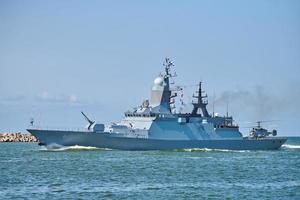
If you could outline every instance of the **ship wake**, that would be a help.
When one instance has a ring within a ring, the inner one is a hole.
[[[41,151],[85,151],[102,150],[110,150],[112,149],[103,148],[99,148],[91,146],[82,146],[78,145],[70,146],[65,146],[54,144],[50,144],[52,145],[42,146],[38,149]]]
[[[182,152],[249,152],[249,150],[237,150],[221,149],[217,149],[201,148],[190,148],[186,149],[178,149],[175,151]]]
[[[300,150],[300,145],[299,145],[285,144],[281,146],[283,147],[281,148],[287,149]]]

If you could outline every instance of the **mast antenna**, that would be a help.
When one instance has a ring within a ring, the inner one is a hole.
[[[171,67],[175,66],[173,62],[168,58],[166,57],[164,62],[163,65],[164,67],[165,65],[165,73],[166,73],[165,77],[167,78],[171,77],[175,77],[177,76],[176,72],[173,74],[171,74]]]
[[[229,105],[228,107],[229,103],[227,98],[227,100],[226,113],[227,119],[228,117],[228,109]]]
[[[212,107],[213,111],[213,118],[215,115],[215,90],[213,93],[213,103]]]

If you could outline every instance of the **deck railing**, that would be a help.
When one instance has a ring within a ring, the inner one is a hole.
[[[66,131],[81,132],[92,132],[92,130],[88,130],[87,128],[77,128],[79,127],[75,128],[77,127],[72,128],[68,128],[54,127],[49,127],[33,126],[29,126],[28,129],[41,130],[46,130],[50,131],[48,130],[55,131]]]

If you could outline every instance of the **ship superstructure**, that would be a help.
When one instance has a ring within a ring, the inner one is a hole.
[[[155,80],[151,89],[150,100],[144,100],[141,105],[131,111],[125,112],[125,116],[121,122],[112,124],[108,126],[96,123],[88,118],[84,113],[82,113],[89,123],[87,131],[68,131],[50,130],[31,128],[27,130],[39,139],[41,145],[48,145],[55,144],[65,146],[79,145],[86,146],[92,146],[104,148],[131,150],[151,150],[170,149],[193,148],[232,149],[252,149],[256,150],[263,149],[278,149],[286,140],[286,138],[272,137],[268,135],[264,135],[264,137],[256,137],[254,136],[244,137],[239,130],[239,126],[233,123],[233,118],[227,114],[226,116],[218,116],[214,114],[209,114],[207,107],[207,96],[202,88],[202,82],[199,83],[198,89],[194,95],[195,101],[192,102],[193,108],[190,113],[176,112],[175,105],[175,99],[181,87],[170,88],[170,79],[177,75],[171,73],[172,62],[166,57],[164,64],[164,73],[161,73]]]

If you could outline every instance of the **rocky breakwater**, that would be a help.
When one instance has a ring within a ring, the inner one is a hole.
[[[38,141],[33,135],[26,133],[27,134],[17,133],[0,133],[0,142],[38,142]]]

